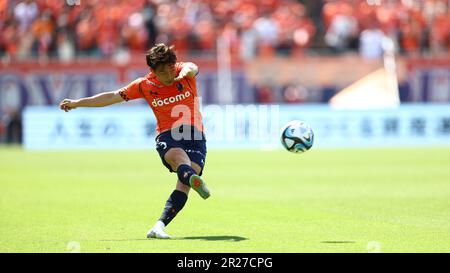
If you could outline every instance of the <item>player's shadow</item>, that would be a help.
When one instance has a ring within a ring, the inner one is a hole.
[[[248,240],[248,238],[237,236],[196,236],[192,237],[180,237],[175,239],[182,240],[196,240],[215,241],[228,241],[237,242],[245,240]]]

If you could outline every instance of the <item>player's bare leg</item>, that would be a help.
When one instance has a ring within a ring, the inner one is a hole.
[[[178,179],[175,190],[172,193],[167,202],[161,217],[154,226],[147,234],[147,238],[169,239],[171,237],[164,230],[165,228],[182,208],[184,207],[191,187],[197,187],[197,192],[205,199],[210,196],[205,184],[198,174],[201,172],[201,168],[198,164],[191,162],[185,151],[179,148],[171,148],[166,154],[165,159],[171,166],[173,170],[177,170],[178,176],[184,180],[183,182]],[[184,176],[183,172],[181,176],[179,170],[181,165],[185,173],[188,172],[188,176]],[[205,198],[199,193],[202,192],[206,198]],[[190,168],[186,167],[190,165]],[[186,184],[187,181],[189,185]]]

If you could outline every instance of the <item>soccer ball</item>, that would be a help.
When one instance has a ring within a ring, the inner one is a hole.
[[[301,153],[305,152],[311,148],[313,144],[314,140],[314,134],[309,124],[304,121],[295,120],[286,124],[286,126],[282,129],[281,136],[281,143],[288,151],[296,153]]]

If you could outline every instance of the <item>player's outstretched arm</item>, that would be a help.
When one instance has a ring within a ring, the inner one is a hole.
[[[123,101],[123,98],[120,96],[119,91],[112,91],[110,92],[104,92],[91,97],[82,98],[77,100],[68,99],[64,99],[60,104],[61,109],[67,112],[78,107],[102,107],[121,102]]]
[[[198,73],[198,66],[195,64],[191,62],[188,62],[184,63],[179,75],[173,80],[178,81],[185,77],[191,77],[191,78],[195,77]]]

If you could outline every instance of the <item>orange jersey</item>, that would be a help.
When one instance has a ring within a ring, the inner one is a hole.
[[[157,134],[166,131],[184,124],[195,126],[198,130],[203,131],[202,117],[199,108],[198,96],[195,78],[186,77],[176,82],[169,86],[165,86],[159,81],[154,73],[151,72],[144,77],[138,78],[125,87],[118,92],[124,100],[127,101],[140,98],[144,98],[152,109],[157,121],[157,125],[156,130]],[[178,75],[183,66],[184,62],[176,62],[176,75]]]

